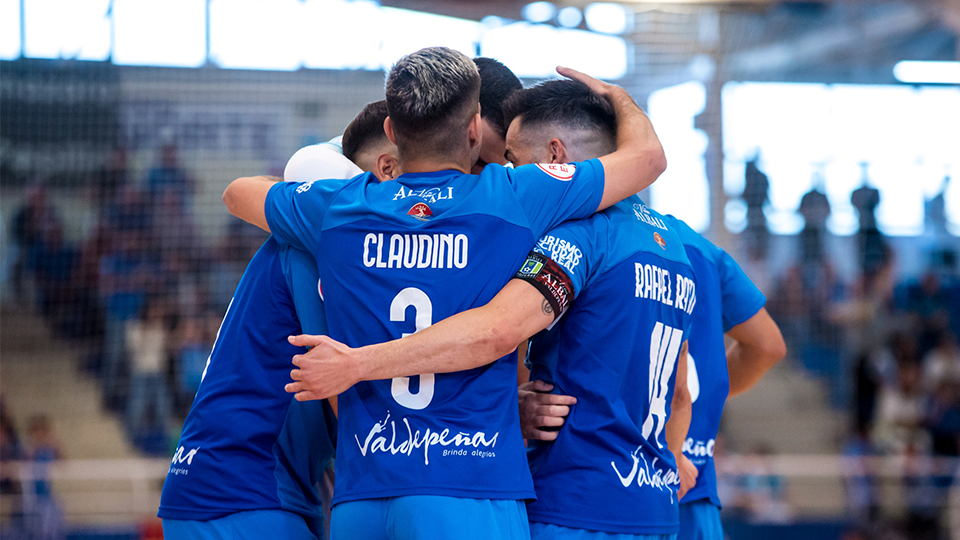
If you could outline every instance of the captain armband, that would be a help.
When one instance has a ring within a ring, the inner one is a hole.
[[[574,289],[572,281],[562,267],[545,255],[537,252],[530,252],[520,270],[515,274],[514,278],[526,281],[535,287],[543,295],[553,311],[554,320],[558,319],[568,308],[574,297]]]

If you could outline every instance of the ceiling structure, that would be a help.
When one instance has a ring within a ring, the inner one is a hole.
[[[635,75],[644,80],[643,86],[657,87],[674,79],[687,77],[688,63],[705,54],[711,57],[724,72],[721,76],[733,80],[758,80],[893,83],[892,67],[898,60],[960,60],[960,0],[660,0],[653,2],[638,0],[619,0],[635,12],[635,31],[629,36],[636,50]],[[382,0],[383,5],[430,12],[475,20],[491,15],[518,20],[528,0]],[[716,24],[716,44],[703,43],[703,24]],[[591,0],[554,0],[556,7],[574,6],[584,8]]]

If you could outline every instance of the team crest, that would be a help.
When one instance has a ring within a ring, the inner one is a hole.
[[[662,249],[666,250],[667,248],[666,242],[660,234],[654,231],[653,236],[655,241]]]
[[[549,175],[561,181],[570,181],[574,175],[576,170],[576,166],[571,164],[536,164],[536,166]]]
[[[538,260],[532,258],[528,258],[522,268],[520,269],[519,274],[526,275],[537,275],[542,268],[544,264]]]
[[[418,220],[425,222],[433,217],[433,213],[429,206],[422,202],[420,202],[411,207],[407,214],[413,217]]]

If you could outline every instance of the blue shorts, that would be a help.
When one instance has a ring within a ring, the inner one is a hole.
[[[680,505],[680,528],[677,540],[724,540],[724,535],[720,518],[720,509],[708,499],[703,499]]]
[[[548,540],[552,539],[569,540],[676,540],[676,534],[654,534],[650,535],[634,534],[612,533],[565,527],[557,525],[537,522],[530,522],[530,531],[532,540]]]
[[[473,499],[439,496],[417,495],[399,497],[372,499],[340,503],[332,509],[331,540],[442,540],[446,539],[469,540],[508,539],[528,540],[530,536],[525,504],[522,500]]]
[[[265,538],[280,538],[298,540],[319,540],[317,536],[311,531],[303,517],[295,513],[279,510],[258,510],[240,512],[209,521],[162,519],[164,538],[178,540],[261,540]]]

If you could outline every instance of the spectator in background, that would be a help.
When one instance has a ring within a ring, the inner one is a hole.
[[[15,211],[12,223],[12,234],[16,256],[13,271],[13,289],[16,296],[15,301],[23,302],[29,299],[22,297],[28,283],[29,264],[37,259],[37,252],[41,249],[44,228],[60,221],[48,200],[46,186],[38,182],[27,188],[24,203]]]
[[[904,333],[897,333],[891,339],[891,353],[896,365],[896,375],[894,384],[885,384],[880,390],[873,433],[873,439],[879,450],[884,453],[900,455],[905,454],[911,445],[922,444],[927,440],[923,429],[926,416],[926,396],[923,391],[921,377],[922,373],[915,342],[910,336]]]
[[[831,212],[830,202],[822,190],[823,179],[818,177],[814,183],[814,187],[802,197],[798,210],[805,220],[805,224],[799,235],[800,242],[801,264],[804,271],[805,281],[810,282],[814,281],[808,276],[808,269],[820,266],[824,260],[824,236],[826,232],[826,222]]]
[[[858,423],[852,437],[845,443],[841,451],[842,456],[847,458],[846,465],[850,472],[844,477],[845,498],[848,512],[854,523],[860,526],[865,526],[875,521],[879,515],[879,495],[878,488],[870,458],[875,457],[875,451],[870,434],[869,426]]]
[[[923,356],[923,385],[926,392],[930,394],[934,393],[945,384],[954,385],[960,384],[960,347],[957,342],[956,336],[949,330],[944,330],[939,332],[934,339],[936,345]]]
[[[209,308],[222,313],[229,304],[238,283],[249,261],[266,239],[267,235],[259,229],[231,216],[228,223],[226,232],[215,249],[209,275],[209,289],[211,293],[211,302]]]
[[[105,401],[109,408],[120,409],[123,402],[121,379],[126,362],[126,324],[139,314],[156,273],[156,265],[151,264],[143,250],[143,235],[135,230],[113,230],[114,248],[100,260],[99,287],[105,314],[103,380]]]
[[[22,494],[19,472],[15,464],[26,457],[14,421],[0,400],[0,496],[11,497],[12,504],[9,510],[9,514],[14,528],[22,528],[22,499],[18,496]]]
[[[747,511],[747,519],[754,523],[789,523],[792,519],[792,512],[786,500],[786,490],[784,478],[774,472],[771,461],[772,449],[764,445],[757,445],[750,455],[746,457],[745,466],[746,471],[742,477],[743,503]]]
[[[42,225],[40,242],[32,254],[32,260],[28,261],[28,266],[33,274],[36,287],[38,306],[41,314],[50,322],[52,327],[69,336],[77,336],[82,318],[89,315],[80,311],[83,306],[78,304],[79,292],[75,281],[79,259],[79,252],[74,246],[65,242],[62,224],[57,220],[49,220]]]
[[[757,163],[759,158],[756,156],[746,163],[744,176],[745,182],[742,197],[747,208],[747,225],[744,232],[747,239],[748,255],[751,260],[762,260],[767,258],[769,233],[767,227],[766,218],[763,210],[769,199],[769,181],[767,175],[758,168]]]
[[[92,183],[94,187],[94,198],[99,209],[104,212],[114,200],[120,188],[128,184],[128,161],[126,148],[116,147],[111,152],[107,165],[96,174]]]
[[[53,493],[50,478],[50,465],[62,457],[59,442],[53,432],[49,418],[40,414],[29,421],[28,440],[29,448],[27,456],[31,464],[32,486],[24,497],[24,513],[28,537],[37,540],[55,540],[65,538],[62,511]]]
[[[861,271],[865,274],[875,273],[884,262],[886,250],[886,243],[877,226],[875,211],[880,202],[880,192],[875,188],[868,186],[866,176],[864,176],[864,182],[862,186],[851,193],[851,204],[857,209],[859,218],[859,229],[857,234],[858,256]]]
[[[150,298],[145,304],[140,317],[129,320],[126,324],[126,341],[130,363],[129,401],[127,407],[127,429],[136,442],[153,433],[161,433],[165,436],[172,411],[170,392],[166,383],[169,338],[166,326],[166,308],[157,298]],[[151,412],[152,424],[146,421],[147,412]],[[158,451],[167,451],[164,446]]]
[[[212,340],[208,339],[203,320],[195,316],[184,318],[180,324],[177,349],[175,353],[177,378],[177,410],[181,417],[185,417],[199,388],[212,347]]]
[[[153,198],[158,198],[167,193],[173,194],[181,207],[189,206],[191,197],[194,191],[194,181],[181,166],[179,162],[178,149],[175,144],[167,143],[160,148],[160,164],[149,171],[147,181],[147,190]]]
[[[918,337],[919,353],[923,355],[936,346],[940,335],[951,326],[950,314],[951,310],[950,302],[951,298],[944,286],[940,277],[936,272],[927,271],[921,278],[919,283],[908,285],[906,309],[911,319],[910,323],[917,333]]]

